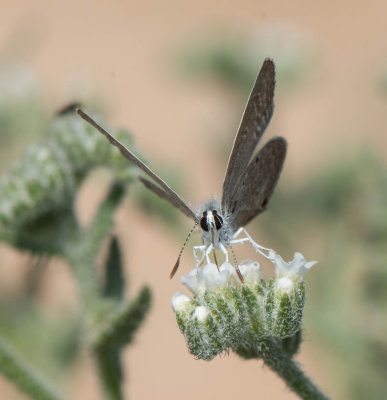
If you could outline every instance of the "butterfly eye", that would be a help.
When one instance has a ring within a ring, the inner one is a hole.
[[[203,215],[201,219],[200,220],[200,225],[203,230],[207,232],[209,231],[209,227],[207,221],[207,212],[205,212],[207,211],[203,212]]]
[[[213,215],[215,223],[216,230],[219,230],[223,225],[223,220],[221,216],[217,214],[217,211],[215,210],[213,210]]]

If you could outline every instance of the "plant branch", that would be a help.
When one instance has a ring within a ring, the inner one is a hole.
[[[303,400],[329,400],[329,397],[322,393],[319,389],[304,373],[299,366],[283,349],[281,342],[273,338],[261,339],[256,348],[247,350],[245,349],[241,349],[237,351],[239,355],[245,358],[262,358],[265,364],[282,378],[290,389],[300,396]]]
[[[38,400],[59,400],[61,399],[38,374],[34,371],[32,367],[26,363],[26,361],[21,359],[11,348],[0,339],[0,372],[16,385],[21,391],[28,395],[33,399]]]

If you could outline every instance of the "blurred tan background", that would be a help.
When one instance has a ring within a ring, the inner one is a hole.
[[[46,106],[51,113],[75,97],[86,102],[96,94],[107,113],[109,125],[127,127],[134,135],[136,146],[155,165],[165,160],[182,172],[187,197],[194,204],[220,192],[224,169],[232,139],[244,107],[229,91],[215,81],[197,81],[183,78],[174,61],[185,48],[201,41],[224,35],[232,40],[241,36],[248,39],[252,49],[266,34],[269,39],[265,56],[272,57],[280,70],[292,48],[306,59],[305,73],[287,91],[278,82],[275,100],[276,107],[268,135],[282,135],[289,141],[289,152],[280,186],[290,179],[304,180],[322,163],[339,156],[344,149],[358,143],[368,143],[384,155],[387,142],[385,132],[387,124],[386,99],[379,85],[387,70],[387,37],[386,26],[387,4],[381,1],[336,2],[282,1],[207,1],[187,2],[168,0],[161,2],[126,1],[2,1],[0,16],[0,60],[4,63],[19,63],[27,67],[37,80]],[[121,209],[117,219],[117,229],[127,246],[125,256],[131,294],[143,283],[148,282],[154,292],[154,302],[150,315],[136,336],[135,343],[125,353],[125,393],[131,399],[233,399],[245,396],[262,399],[297,399],[276,376],[259,362],[239,360],[235,355],[221,357],[209,362],[195,360],[187,351],[171,310],[170,297],[177,291],[183,291],[178,279],[192,267],[191,256],[187,250],[177,277],[170,282],[168,275],[185,237],[167,233],[163,223],[148,216],[129,200]],[[312,379],[335,398],[340,398],[341,386],[324,348],[306,331],[306,339],[298,359]],[[77,305],[76,291],[65,265],[56,263],[46,274],[46,284],[40,296],[41,305],[48,314]],[[100,399],[101,395],[90,358],[85,353],[64,383],[67,399]],[[7,287],[18,286],[18,268],[23,269],[25,259],[6,247],[1,250],[0,278]],[[13,400],[25,398],[10,384],[0,377],[0,398]],[[86,222],[93,208],[81,199],[78,206]],[[85,190],[95,191],[96,200],[103,195],[95,179]],[[302,251],[309,260],[317,256],[307,246],[293,251]],[[318,274],[324,265],[318,264],[309,274]],[[11,152],[20,157],[23,149],[16,146]],[[226,152],[222,161],[215,152],[220,150]],[[262,62],[257,55],[256,72]],[[277,249],[276,242],[264,244]],[[230,103],[236,109],[230,116]]]

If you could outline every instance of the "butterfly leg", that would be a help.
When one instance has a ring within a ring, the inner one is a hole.
[[[213,249],[212,245],[208,245],[205,252],[206,260],[209,265],[211,262],[210,257],[209,259],[209,255]]]
[[[224,245],[221,243],[219,243],[219,247],[222,252],[224,253],[225,257],[225,262],[228,262],[229,261],[228,256],[228,252]]]
[[[231,244],[242,244],[248,242],[249,242],[256,251],[266,258],[271,259],[271,257],[269,257],[269,253],[270,249],[264,247],[256,243],[247,232],[243,227],[240,227],[233,236],[233,239],[231,240]],[[242,234],[242,233],[246,236],[238,239],[236,238]]]
[[[193,253],[196,265],[196,267],[199,267],[202,263],[206,254],[207,245],[202,245],[200,246],[194,246],[193,249]],[[198,254],[200,251],[200,257]]]
[[[210,245],[193,246],[193,253],[195,261],[197,267],[200,267],[204,260],[205,257],[207,262],[208,263],[212,263],[209,256],[211,252],[213,249],[212,244]],[[224,252],[227,250],[221,250]]]

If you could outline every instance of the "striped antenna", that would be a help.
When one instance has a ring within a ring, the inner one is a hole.
[[[239,268],[236,256],[230,241],[227,231],[224,228],[225,235],[233,257],[234,265],[235,269],[239,279],[240,279],[241,283],[244,283],[244,279]]]
[[[172,270],[170,274],[170,278],[171,280],[174,276],[180,264],[180,260],[183,252],[188,241],[191,235],[198,224],[198,222],[197,220],[187,236],[183,245],[181,249],[178,257],[173,269]]]

